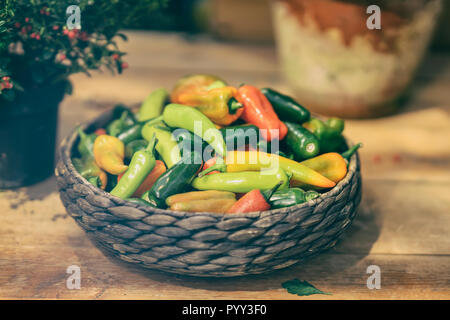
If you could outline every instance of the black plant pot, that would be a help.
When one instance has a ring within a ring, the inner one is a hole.
[[[64,96],[67,83],[61,82],[55,85],[29,89],[18,94],[13,102],[0,101],[0,189],[15,188],[32,184],[43,180],[53,173],[55,158],[55,146],[57,131],[58,107]]]

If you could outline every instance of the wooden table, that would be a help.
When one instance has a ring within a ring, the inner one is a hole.
[[[353,141],[362,141],[363,199],[356,219],[337,247],[303,265],[299,265],[267,275],[252,276],[235,279],[207,279],[177,276],[154,271],[142,271],[127,264],[106,258],[88,239],[85,234],[66,213],[60,201],[54,177],[33,186],[0,193],[0,298],[69,299],[326,299],[450,299],[450,56],[433,54],[428,57],[415,82],[413,96],[407,107],[394,116],[378,119],[347,122],[346,133]],[[163,86],[170,89],[177,78],[188,73],[203,72],[218,74],[236,85],[243,82],[261,86],[271,86],[290,92],[278,73],[275,51],[272,47],[219,43],[203,38],[184,38],[175,34],[129,32],[130,40],[122,47],[129,53],[127,60],[131,67],[122,76],[114,77],[107,73],[96,75],[91,79],[79,74],[73,77],[75,92],[62,103],[60,111],[60,137],[65,136],[78,123],[90,119],[119,102],[136,105],[153,89]],[[317,295],[301,297],[287,293],[280,283],[295,278],[306,280],[331,295]],[[67,268],[70,264],[81,267],[81,290],[66,289]],[[378,265],[381,270],[381,290],[369,290],[366,285],[369,265]]]

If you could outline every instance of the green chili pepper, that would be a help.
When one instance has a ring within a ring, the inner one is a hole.
[[[91,177],[87,178],[88,182],[95,186],[96,187],[100,188],[102,185],[100,178],[97,176],[93,177]]]
[[[152,121],[148,121],[143,127],[141,133],[144,138],[148,141],[155,135],[158,140],[158,142],[156,146],[156,150],[163,160],[168,168],[172,167],[181,160],[180,151],[177,142],[171,133],[170,129],[164,127],[163,123],[156,124],[152,124]]]
[[[89,181],[92,178],[98,177],[101,183],[94,184],[93,181],[90,181],[92,183],[103,189],[105,189],[108,179],[107,175],[96,163],[94,157],[85,157],[81,158],[73,158],[72,161],[73,165],[80,174],[82,176]]]
[[[127,116],[128,116],[126,111],[124,111],[120,117],[121,118],[112,121],[107,127],[107,133],[112,136],[116,137],[127,128],[129,127],[126,122],[126,120]]]
[[[160,208],[165,208],[166,206],[165,200],[172,195],[185,192],[189,190],[191,182],[203,164],[194,164],[195,157],[194,153],[190,153],[190,160],[186,162],[182,161],[173,166],[160,176],[149,191],[145,192],[141,198],[149,202],[153,205]]]
[[[137,123],[126,129],[116,136],[125,144],[126,144],[134,140],[140,139],[142,137],[141,133],[143,125],[144,124]]]
[[[169,100],[169,94],[165,88],[161,88],[154,91],[145,99],[140,108],[137,115],[138,120],[142,122],[147,121],[153,118],[160,116],[164,107],[165,103]]]
[[[346,151],[341,154],[342,157],[348,161],[350,160],[350,159],[357,150],[361,147],[362,147],[362,143],[358,143]]]
[[[187,129],[189,131],[200,136],[205,141],[210,144],[218,155],[223,156],[226,151],[226,144],[220,132],[211,120],[201,112],[195,108],[178,104],[168,104],[163,111],[163,115],[152,120],[147,124],[152,123],[150,124],[156,123],[162,120],[170,127]]]
[[[112,119],[116,119],[120,118],[121,115],[122,117],[123,112],[126,112],[127,116],[125,117],[124,121],[127,127],[137,123],[136,117],[135,116],[132,110],[124,105],[120,104],[114,107],[112,114]]]
[[[321,195],[315,191],[309,191],[305,192],[305,191],[299,188],[290,188],[285,190],[280,190],[273,193],[269,200],[272,209],[282,208],[291,206],[306,202],[315,198]]]
[[[283,169],[278,168],[278,170],[265,172],[257,171],[230,172],[222,173],[217,173],[200,177],[193,180],[192,185],[195,189],[202,190],[213,190],[226,191],[240,193],[246,193],[256,189],[273,189],[278,183],[282,183],[280,190],[288,188],[290,179]]]
[[[189,159],[191,153],[194,153],[195,159],[195,163],[201,164],[203,160],[207,162],[212,155],[209,158],[205,151],[209,146],[198,136],[185,129],[176,129],[172,131],[172,135],[174,136],[178,143],[179,149],[181,153],[183,161]],[[203,158],[204,153],[206,158],[204,160]]]
[[[134,154],[132,158],[129,166],[127,170],[110,193],[115,196],[123,199],[131,197],[155,166],[156,160],[154,155],[154,151],[157,140],[154,134],[151,140],[150,140],[148,145],[145,149],[138,151]]]
[[[131,159],[134,153],[138,151],[146,148],[149,142],[143,139],[139,139],[130,142],[126,144],[125,151],[125,158],[130,159]]]
[[[118,176],[116,175],[111,174],[107,173],[107,182],[106,189],[105,191],[109,192],[114,189],[118,182]]]
[[[289,122],[285,122],[288,129],[288,133],[287,134],[284,142],[289,150],[294,154],[294,160],[299,161],[314,157],[319,153],[319,142],[315,135],[310,132],[299,124]]]
[[[283,120],[301,124],[309,120],[310,118],[310,112],[304,107],[297,102],[292,98],[288,96],[282,94],[272,89],[268,88],[264,88],[260,90],[265,95],[272,105],[275,111],[281,120]]]
[[[137,204],[145,206],[153,206],[149,202],[143,199],[139,198],[128,198],[125,200],[136,204]]]
[[[82,157],[93,157],[93,148],[94,142],[97,136],[95,133],[90,134],[86,134],[81,128],[82,127],[77,128],[80,139],[77,148],[79,152]]]
[[[261,141],[267,142],[261,137],[259,128],[253,125],[237,125],[239,126],[225,127],[219,130],[225,140],[228,150],[236,150],[242,148],[244,148],[247,144],[251,146],[256,149]],[[268,142],[265,147],[271,146]]]
[[[331,118],[324,122],[322,120],[315,118],[311,118],[308,122],[304,123],[304,127],[305,127],[316,136],[319,141],[320,145],[320,153],[336,152],[345,144],[345,140],[342,135],[344,128],[344,120],[336,118]]]

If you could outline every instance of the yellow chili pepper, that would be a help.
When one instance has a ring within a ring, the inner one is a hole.
[[[98,166],[109,173],[114,175],[118,175],[122,173],[127,170],[128,166],[124,164],[125,147],[122,141],[115,137],[107,135],[101,135],[96,138],[94,144],[93,149],[95,160]]]
[[[344,178],[347,173],[347,164],[344,158],[340,154],[332,152],[320,155],[310,159],[300,162],[302,164],[318,172],[329,179],[337,183]]]
[[[291,186],[296,186],[307,185],[324,188],[331,188],[337,185],[333,181],[312,169],[298,162],[278,155],[255,151],[229,151],[226,156],[225,163],[223,164],[215,164],[201,172],[199,176],[202,176],[208,173],[216,170],[224,172],[258,171],[262,169],[277,166],[281,168],[287,173],[292,175],[290,182]]]

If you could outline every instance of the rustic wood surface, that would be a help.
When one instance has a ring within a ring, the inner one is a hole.
[[[361,153],[363,184],[363,199],[356,220],[337,247],[306,263],[266,275],[224,279],[206,279],[172,275],[154,271],[142,271],[131,265],[105,257],[88,239],[85,234],[66,213],[60,201],[54,177],[33,186],[0,193],[0,298],[5,299],[233,299],[450,299],[450,89],[450,55],[430,54],[418,74],[410,101],[398,114],[385,118],[347,122],[346,133],[351,140],[365,143]],[[206,72],[220,75],[235,85],[244,82],[264,86],[273,86],[289,93],[289,89],[278,73],[275,50],[271,47],[213,42],[206,38],[187,38],[174,34],[129,32],[130,38],[124,45],[130,67],[122,76],[112,77],[109,73],[96,74],[90,79],[81,74],[73,77],[75,92],[61,104],[59,138],[66,136],[76,124],[90,119],[119,102],[135,105],[153,89],[163,86],[170,89],[177,77],[194,72]],[[301,297],[287,293],[280,283],[296,278],[306,280],[322,290],[333,294]],[[70,264],[81,267],[81,290],[66,289],[67,268]],[[381,270],[381,290],[368,290],[366,268],[377,264]]]

